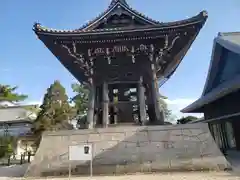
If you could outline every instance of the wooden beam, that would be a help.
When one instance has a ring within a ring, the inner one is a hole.
[[[112,81],[107,83],[110,85],[115,84],[136,84],[139,82],[137,81]]]
[[[156,121],[157,121],[161,124],[163,125],[164,123],[164,116],[162,111],[161,110],[159,99],[160,97],[158,84],[156,74],[156,70],[154,64],[152,64],[152,84],[151,82],[152,86],[151,88],[152,90],[152,96],[154,104],[154,106],[156,117]]]
[[[146,109],[145,94],[145,89],[143,85],[143,78],[141,75],[138,85],[138,96],[139,102],[140,118],[140,123],[141,121],[142,125],[146,125],[147,121],[146,120]]]
[[[93,83],[90,86],[89,98],[88,103],[88,109],[87,116],[88,128],[91,129],[93,128],[94,124],[94,116],[95,100],[95,87]]]

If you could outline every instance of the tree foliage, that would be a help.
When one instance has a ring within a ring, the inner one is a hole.
[[[171,118],[172,113],[170,109],[169,109],[167,104],[164,99],[160,97],[159,100],[160,106],[164,113],[166,120],[170,120]]]
[[[87,85],[77,83],[73,83],[75,84],[72,84],[72,89],[75,94],[76,92],[76,95],[71,99],[72,103],[73,101],[77,110],[77,114],[83,115],[86,114],[88,106],[88,98],[89,90],[87,86]]]
[[[68,96],[66,95],[65,88],[61,85],[59,81],[54,81],[54,82],[47,90],[46,94],[45,94],[43,102],[39,109],[41,109],[36,119],[33,124],[33,129],[34,134],[39,135],[43,132],[47,130],[49,131],[58,130],[68,129],[72,129],[73,127],[69,122],[69,121],[72,117],[72,109],[68,101]]]
[[[2,158],[8,156],[12,154],[14,150],[13,149],[14,145],[16,144],[17,140],[15,137],[9,136],[1,136],[0,139],[0,158]]]
[[[0,101],[8,101],[15,102],[24,101],[28,96],[24,94],[20,94],[15,92],[16,91],[18,87],[17,86],[13,87],[12,87],[9,85],[0,85]]]
[[[87,123],[87,117],[88,101],[89,89],[87,85],[79,83],[75,83],[73,84],[72,85],[72,89],[75,94],[76,94],[75,96],[71,98],[71,100],[74,104],[75,105],[74,107],[76,111],[76,117],[78,128],[85,128]]]
[[[188,117],[183,117],[177,120],[177,124],[185,124],[192,121],[198,120],[198,118],[194,116],[186,116]]]

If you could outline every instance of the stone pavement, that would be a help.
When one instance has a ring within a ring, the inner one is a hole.
[[[154,174],[139,174],[133,175],[113,176],[109,176],[89,177],[73,177],[70,179],[75,180],[158,180],[156,179],[163,180],[240,180],[240,177],[226,172],[187,172],[185,173],[174,173]],[[25,179],[23,178],[1,178],[0,176],[0,180],[21,180]],[[49,180],[70,180],[67,178],[47,178]],[[40,180],[44,180],[45,178],[40,178],[42,179],[37,179]]]

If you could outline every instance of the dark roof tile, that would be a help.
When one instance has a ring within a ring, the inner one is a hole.
[[[229,32],[225,33],[219,33],[219,35],[221,38],[230,42],[237,45],[240,45],[240,32]]]
[[[64,30],[60,30],[44,27],[46,26],[43,26],[39,23],[35,23],[33,29],[36,32],[41,32],[60,33],[76,33],[95,32],[102,32],[113,31],[117,31],[132,30],[137,28],[131,27],[121,27],[113,28],[95,29],[96,30],[86,29]],[[197,15],[193,17],[183,20],[172,22],[167,22],[156,25],[152,25],[140,26],[138,27],[139,31],[141,29],[160,28],[166,28],[174,26],[179,26],[181,25],[199,21],[205,21],[207,17],[207,13],[206,11],[202,11]]]

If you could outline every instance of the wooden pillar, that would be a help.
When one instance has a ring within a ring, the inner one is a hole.
[[[93,83],[91,83],[89,87],[89,94],[88,105],[87,120],[88,124],[88,128],[91,129],[94,127],[94,116],[95,100],[95,87]]]
[[[93,128],[96,128],[98,124],[97,125],[98,119],[98,115],[96,111],[94,114]]]
[[[147,111],[149,119],[150,124],[151,123],[154,122],[156,118],[155,117],[155,113],[153,100],[152,95],[152,89],[151,80],[148,79],[148,80],[150,83],[148,84],[148,88],[146,90],[147,103],[146,103],[148,107],[148,111]]]
[[[113,102],[114,106],[113,104],[114,116],[114,124],[116,125],[118,122],[118,106],[117,108],[118,99],[118,89],[116,89],[117,91],[115,92],[113,92]]]
[[[138,95],[139,107],[140,121],[142,125],[146,125],[146,109],[145,94],[145,89],[143,85],[143,79],[141,76],[138,84]]]
[[[109,108],[109,119],[110,117],[109,122],[111,124],[115,123],[114,122],[114,98],[113,87],[112,86],[108,86],[108,91],[109,101],[111,104],[111,106]]]
[[[92,126],[97,127],[99,123],[99,109],[100,105],[99,107],[100,102],[99,95],[100,90],[98,86],[96,86],[95,89],[95,102],[94,117],[94,125]]]
[[[152,96],[154,104],[154,106],[156,117],[156,121],[158,121],[157,124],[163,125],[164,123],[164,119],[163,110],[162,112],[159,100],[160,97],[158,84],[156,74],[155,67],[153,63],[152,66],[152,89],[151,87],[152,91]]]
[[[118,116],[117,117],[118,112],[117,107],[118,106],[114,105],[114,124],[116,125],[118,122],[117,118]]]
[[[102,93],[103,97],[103,108],[102,106],[103,112],[103,126],[108,127],[109,123],[109,116],[108,118],[109,112],[109,102],[108,89],[108,85],[105,81],[103,84],[103,95]]]

